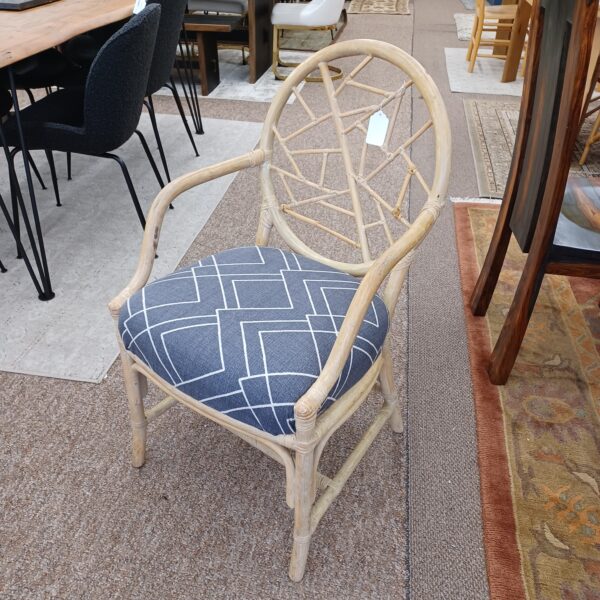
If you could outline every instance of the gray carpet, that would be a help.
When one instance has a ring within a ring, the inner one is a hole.
[[[2,278],[6,307],[0,315],[0,327],[7,343],[0,345],[0,370],[82,381],[98,382],[103,378],[118,352],[106,303],[128,283],[136,265],[142,231],[119,167],[113,161],[82,156],[73,157],[73,181],[67,181],[65,156],[55,152],[63,207],[56,207],[47,160],[42,152],[32,152],[50,189],[35,192],[45,232],[45,245],[57,301],[40,303],[22,261],[14,260],[14,242],[5,222],[0,222],[0,254],[9,270]],[[259,123],[204,119],[204,137],[197,139],[201,157],[195,157],[178,115],[159,115],[158,120],[161,136],[169,158],[171,177],[177,176],[252,149],[257,142],[261,128]],[[196,189],[178,203],[176,209],[168,212],[163,231],[166,240],[156,264],[155,276],[163,276],[173,271],[223,196],[235,176],[229,175]],[[160,189],[149,167],[138,139],[134,136],[118,152],[128,166],[144,211]],[[158,162],[149,116],[143,115],[139,128],[146,137]],[[10,196],[6,168],[0,171],[0,191],[5,199]],[[19,160],[18,172],[23,182],[22,164]],[[229,142],[236,137],[235,147]]]
[[[0,593],[7,598],[276,598],[473,599],[488,598],[482,548],[472,402],[461,308],[451,212],[446,210],[413,267],[409,289],[409,364],[401,351],[407,331],[398,326],[394,338],[396,378],[408,399],[407,435],[395,436],[384,430],[315,534],[305,580],[299,585],[291,584],[286,576],[293,516],[285,506],[281,467],[228,434],[180,409],[174,409],[150,428],[148,463],[140,472],[129,468],[127,413],[119,367],[114,364],[103,383],[96,385],[1,373],[0,394],[3,484],[0,490]],[[462,6],[455,0],[441,3],[415,0],[412,17],[351,17],[343,38],[375,37],[398,44],[424,63],[442,89],[454,127],[454,173],[450,194],[457,196],[475,196],[476,186],[461,97],[449,94],[443,59],[443,46],[457,43],[452,15]],[[235,244],[251,243],[256,222],[257,172],[251,171],[238,176],[185,258],[184,263]],[[204,117],[262,121],[268,105],[264,103],[200,100]],[[323,471],[332,473],[367,420],[360,414],[335,435]],[[156,98],[159,111],[173,112],[172,99]],[[424,148],[419,159],[431,161],[431,148]]]
[[[449,206],[422,247],[420,257],[412,267],[409,282],[409,362],[408,383],[409,413],[407,429],[409,488],[409,537],[410,599],[415,600],[481,600],[489,598],[483,548],[473,402],[456,250],[452,207]],[[456,43],[456,31],[452,15],[461,7],[458,0],[439,2],[416,0],[414,7],[414,37],[413,54],[430,73],[442,92],[451,121],[453,140],[452,171],[449,196],[477,196],[477,184],[463,108],[463,95],[450,93],[444,65],[444,47]]]

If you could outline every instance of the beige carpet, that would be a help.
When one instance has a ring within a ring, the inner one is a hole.
[[[352,0],[348,9],[348,14],[384,14],[409,15],[410,13],[408,0]]]
[[[510,168],[518,123],[520,102],[511,101],[480,100],[466,99],[464,103],[468,129],[472,147],[480,197],[502,198]],[[594,122],[595,115],[584,123],[576,145],[571,168],[571,173],[589,176],[600,176],[600,145],[593,146],[586,163],[583,167],[579,166],[578,161],[583,151],[584,145]]]

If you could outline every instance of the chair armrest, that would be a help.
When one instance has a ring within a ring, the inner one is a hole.
[[[318,378],[311,387],[294,406],[295,419],[304,421],[308,421],[314,418],[340,375],[349,355],[372,299],[391,270],[403,259],[408,267],[414,250],[424,238],[437,218],[440,208],[424,208],[407,232],[392,245],[372,264],[359,286],[347,312],[331,352]]]
[[[154,200],[148,213],[137,267],[133,276],[127,285],[108,305],[112,316],[117,319],[122,306],[129,298],[146,284],[152,271],[160,236],[161,229],[165,214],[171,202],[184,192],[194,187],[207,182],[238,171],[260,165],[265,159],[265,151],[258,149],[241,156],[182,175],[164,187]]]

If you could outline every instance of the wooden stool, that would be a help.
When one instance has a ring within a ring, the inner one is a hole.
[[[505,59],[506,51],[510,43],[510,33],[513,27],[517,11],[517,5],[508,5],[490,6],[486,5],[486,0],[477,0],[476,11],[471,37],[466,59],[469,63],[468,72],[472,73],[479,52],[480,46],[491,46],[495,51],[499,46],[504,52],[493,52],[493,54],[482,56]],[[500,32],[506,32],[506,36],[497,36],[493,39],[482,39],[483,32],[493,32],[497,34]]]

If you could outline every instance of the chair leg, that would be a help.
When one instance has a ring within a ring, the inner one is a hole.
[[[192,64],[193,60],[191,49],[191,43],[187,36],[187,32],[184,26],[182,30],[183,38],[179,43],[180,51],[180,55],[183,59],[182,63],[184,78],[181,77],[181,70],[179,67],[179,61],[176,61],[176,68],[179,80],[181,81],[184,94],[195,128],[196,134],[204,134],[197,92],[197,87],[194,81]]]
[[[149,113],[154,134],[157,144],[159,153],[165,174],[168,182],[172,181],[171,180],[165,155],[157,124],[155,112],[153,104],[152,96],[150,94],[144,103],[147,108]]]
[[[473,41],[473,45],[471,49],[470,62],[469,60],[468,72],[471,73],[473,72],[476,60],[478,55],[483,29],[484,20],[478,16],[475,17],[476,23],[476,27],[475,38]]]
[[[382,352],[382,366],[379,378],[385,403],[392,407],[390,422],[392,429],[395,433],[401,433],[403,430],[403,422],[400,403],[399,402],[398,394],[393,375],[393,364],[392,360],[390,343],[387,339]]]
[[[579,162],[580,165],[583,166],[587,160],[591,147],[594,142],[600,127],[600,111],[597,116],[593,127],[586,141],[583,153]]]
[[[18,198],[17,194],[20,192],[14,169],[14,160],[17,150],[13,149],[6,157],[8,162],[10,190],[11,195],[12,219],[15,229],[15,236],[17,240],[17,254],[16,258],[22,258],[22,254],[20,250],[20,245],[18,240],[20,240],[20,222]]]
[[[289,568],[289,576],[292,581],[298,582],[302,580],[305,571],[311,539],[311,511],[314,500],[314,448],[304,452],[295,452],[295,503],[294,510],[295,517],[292,553]]]
[[[39,182],[42,189],[45,190],[47,189],[39,171],[30,153],[28,151],[27,155],[30,166]]]
[[[474,16],[473,25],[469,42],[469,45],[466,57],[466,62],[470,62],[473,50],[474,44],[474,40],[476,36],[478,21],[478,16],[475,14]]]
[[[118,163],[121,169],[131,196],[138,217],[143,229],[145,229],[146,222],[144,214],[141,207],[126,165],[119,156],[110,153],[106,153],[100,156],[102,157],[109,158]]]
[[[139,130],[135,131],[139,139],[145,152],[149,162],[161,189],[165,186],[164,182],[161,176],[144,136]]]
[[[171,77],[170,82],[167,86],[172,92],[174,99],[187,134],[193,147],[196,156],[200,156],[199,155],[197,148],[183,108],[180,97],[175,84]]]
[[[71,170],[72,162],[72,154],[71,152],[67,152],[67,177],[70,182],[72,179],[72,168]]]
[[[147,434],[147,422],[143,402],[147,387],[147,382],[144,376],[133,369],[133,362],[123,347],[121,347],[121,357],[125,386],[128,399],[130,418],[132,433],[132,466],[138,468],[142,467],[145,461],[145,453]]]
[[[56,206],[62,206],[60,199],[58,184],[55,166],[53,155],[51,150],[45,150],[46,155],[50,169],[53,186],[56,200]]]
[[[34,104],[35,103],[35,99],[31,90],[32,89],[26,88],[24,90],[26,93],[30,102],[30,104]]]

